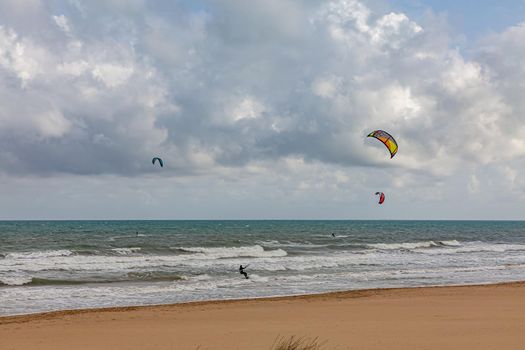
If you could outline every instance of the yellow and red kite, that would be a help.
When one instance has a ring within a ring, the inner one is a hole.
[[[391,155],[392,159],[396,153],[398,152],[398,147],[397,143],[393,137],[388,133],[382,130],[377,130],[372,132],[366,137],[373,137],[377,139],[383,143],[388,149]]]

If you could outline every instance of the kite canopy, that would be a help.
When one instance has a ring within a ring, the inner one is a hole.
[[[391,155],[392,159],[396,153],[398,152],[398,147],[397,143],[393,137],[388,133],[382,130],[377,130],[372,132],[366,137],[373,137],[381,141],[388,149]]]
[[[379,195],[379,200],[378,204],[383,204],[384,200],[385,200],[385,196],[383,192],[376,192],[375,195]]]
[[[158,157],[154,157],[152,160],[152,164],[155,164],[155,161],[159,161],[158,162],[162,168],[163,166],[163,161],[162,159]]]

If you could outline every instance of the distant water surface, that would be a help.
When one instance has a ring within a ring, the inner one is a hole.
[[[189,301],[286,295],[369,288],[485,283],[525,280],[525,222],[495,221],[5,221],[0,223],[0,315],[8,315],[67,309],[173,303]],[[239,264],[249,264],[247,271],[251,279],[246,280],[238,271]]]

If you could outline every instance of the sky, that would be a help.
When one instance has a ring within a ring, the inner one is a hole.
[[[0,219],[473,219],[525,220],[525,22],[525,0],[496,1],[378,0],[254,0],[180,1],[106,0],[1,0],[0,5]],[[365,135],[376,129],[388,130],[397,140],[400,150],[392,160],[383,144]],[[386,202],[378,206],[375,191],[385,192]],[[165,160],[163,169],[150,162],[155,155]]]

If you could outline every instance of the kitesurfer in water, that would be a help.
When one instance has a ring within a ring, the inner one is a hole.
[[[333,235],[331,236],[335,238],[336,237],[335,233],[330,234]]]
[[[242,267],[244,266],[240,265],[239,270],[240,274],[245,275],[243,276],[247,279],[249,279],[248,274],[243,270],[248,266]]]

